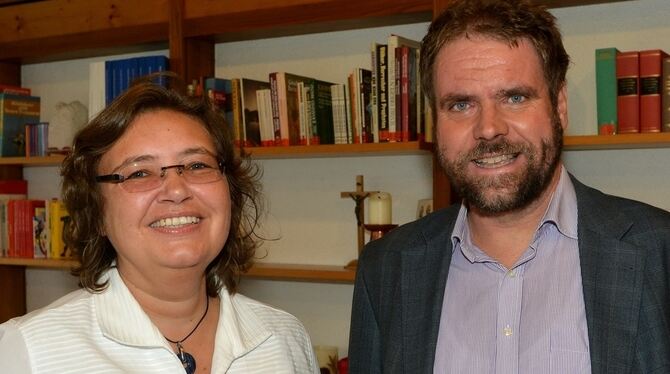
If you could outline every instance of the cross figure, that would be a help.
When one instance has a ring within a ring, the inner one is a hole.
[[[364,191],[364,179],[363,175],[356,175],[356,191],[341,192],[341,198],[352,198],[355,203],[355,208],[354,212],[356,217],[358,240],[358,255],[360,255],[363,249],[365,239],[364,216],[365,218],[364,206],[363,202],[369,195],[373,191]],[[346,267],[355,266],[355,260],[346,265],[348,266]]]

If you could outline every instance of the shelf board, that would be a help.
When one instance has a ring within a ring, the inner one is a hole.
[[[308,265],[288,264],[256,263],[243,277],[272,280],[335,283],[353,283],[355,275],[355,270],[335,265]],[[16,258],[0,257],[0,266],[23,266],[31,268],[38,268],[59,269],[68,270],[77,265],[77,261],[71,260]]]
[[[325,145],[272,147],[249,147],[244,150],[250,154],[252,159],[260,159],[331,158],[346,157],[405,155],[424,155],[430,153],[433,147],[432,143],[413,141],[405,142]],[[565,136],[564,141],[564,150],[568,151],[581,150],[606,150],[629,149],[662,148],[670,148],[670,133],[660,133],[620,134],[607,136],[593,135]],[[63,154],[44,157],[0,157],[0,165],[45,166],[59,166],[64,158]]]
[[[596,135],[566,136],[564,139],[564,150],[606,150],[629,149],[656,148],[665,148],[670,147],[670,132],[665,133],[644,133],[628,134],[606,135]]]
[[[61,164],[65,157],[66,156],[60,155],[55,155],[51,156],[37,157],[38,156],[30,157],[0,157],[0,165],[12,165],[35,166],[56,166]]]
[[[405,155],[420,154],[427,154],[430,150],[431,145],[416,141],[410,142],[375,143],[355,144],[332,144],[308,146],[248,147],[244,150],[251,154],[251,159],[278,159],[301,158],[322,158],[337,157],[370,156]]]

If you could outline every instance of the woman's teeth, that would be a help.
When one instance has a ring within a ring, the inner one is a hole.
[[[182,216],[180,217],[176,217],[161,219],[149,225],[153,228],[170,227],[177,227],[189,224],[196,224],[201,220],[197,217],[191,216]]]

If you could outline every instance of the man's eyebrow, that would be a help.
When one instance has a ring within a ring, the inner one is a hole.
[[[475,96],[463,94],[447,94],[439,98],[438,107],[442,108],[446,105],[451,104],[449,103],[464,102],[468,102],[473,100]]]
[[[496,98],[500,99],[505,98],[512,96],[519,95],[524,96],[530,98],[537,98],[539,95],[538,91],[534,88],[530,86],[523,85],[521,86],[514,87],[507,89],[502,89],[496,93]]]

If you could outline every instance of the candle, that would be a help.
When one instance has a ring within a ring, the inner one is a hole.
[[[373,192],[368,198],[369,219],[368,223],[372,225],[383,225],[392,223],[392,207],[391,194],[384,192]]]

